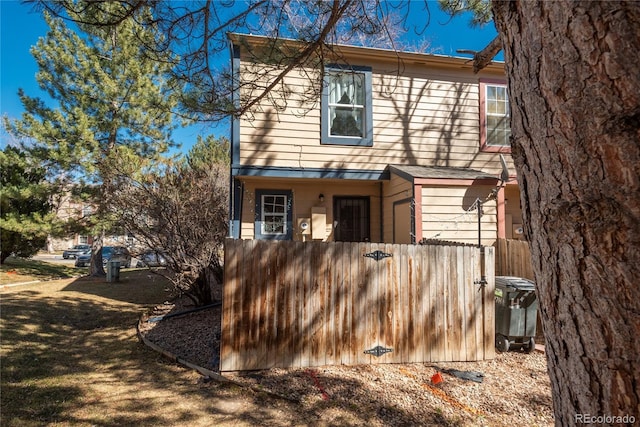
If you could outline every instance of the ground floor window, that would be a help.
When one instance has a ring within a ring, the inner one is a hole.
[[[259,239],[288,240],[292,239],[292,192],[288,190],[256,190],[255,223],[255,237]]]

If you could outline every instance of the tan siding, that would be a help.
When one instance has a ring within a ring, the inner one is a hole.
[[[241,239],[254,239],[255,199],[255,189],[282,190],[293,190],[293,223],[295,228],[296,218],[311,218],[311,207],[326,207],[326,241],[333,241],[333,196],[370,196],[370,220],[372,241],[376,242],[380,241],[380,183],[368,181],[364,182],[343,180],[308,180],[292,179],[288,181],[281,179],[247,179],[244,186],[242,212]],[[294,230],[294,240],[310,240],[311,236],[303,236],[299,230]],[[319,201],[319,194],[324,194],[324,202]]]
[[[411,226],[411,201],[408,200],[394,205],[393,228],[393,242],[397,244],[409,244],[416,240],[412,238],[413,230]]]
[[[384,183],[383,191],[384,191],[383,215],[384,221],[384,242],[393,243],[394,211],[394,202],[413,197],[412,181],[411,182],[392,173],[389,181]],[[410,224],[410,216],[403,218],[405,222]]]
[[[398,75],[395,63],[378,63],[373,65],[373,93],[374,147],[320,146],[320,102],[303,104],[296,94],[304,92],[309,83],[296,71],[284,81],[292,92],[285,100],[274,94],[281,108],[278,112],[265,101],[251,114],[241,120],[241,164],[248,165],[287,167],[330,168],[382,170],[389,164],[417,164],[473,168],[499,174],[498,154],[479,152],[479,90],[476,76],[469,71],[442,68],[428,69],[416,64],[403,64],[402,76]],[[246,92],[243,97],[252,95]]]
[[[488,186],[475,186],[471,187],[455,186],[422,187],[422,237],[429,239],[433,238],[468,243],[477,243],[478,234],[477,219],[477,212],[471,208],[476,198],[485,199],[492,187]],[[484,245],[491,245],[495,242],[497,234],[497,228],[496,205],[495,201],[489,201],[484,203],[481,223],[482,227],[482,241]]]

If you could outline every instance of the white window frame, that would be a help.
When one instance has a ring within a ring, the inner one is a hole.
[[[321,144],[336,145],[367,146],[373,146],[373,125],[372,104],[371,71],[371,67],[341,66],[328,66],[325,71],[321,107]],[[336,102],[331,102],[331,91],[336,76],[346,76],[354,79],[357,77],[362,83],[362,98],[363,104],[355,102],[355,96],[352,96],[351,102],[347,104]],[[348,108],[360,111],[360,128],[361,135],[356,136],[342,135],[335,135],[331,133],[332,121],[337,107]]]
[[[287,228],[287,207],[288,199],[286,195],[278,194],[263,194],[261,197],[261,235],[266,236],[275,236],[286,235],[288,231]],[[282,218],[281,224],[282,228],[282,232],[276,232],[267,230],[267,224],[276,224],[276,222],[271,222],[267,221],[266,217],[278,218],[278,217]],[[283,211],[281,212],[269,211],[271,212],[265,212],[268,205],[265,198],[274,198],[274,202],[270,204],[274,207],[281,206]]]
[[[488,80],[480,82],[480,104],[481,109],[480,126],[481,133],[480,138],[481,151],[498,152],[510,152],[510,137],[511,133],[510,126],[510,114],[508,89],[506,84],[502,82]],[[505,138],[502,143],[492,140],[491,136],[493,131],[498,127],[489,127],[489,117],[498,118],[498,122],[506,124],[505,131]],[[491,98],[489,96],[492,87],[504,93],[504,99],[499,99],[499,97]],[[500,113],[491,112],[491,106],[498,103],[502,103],[504,112]]]
[[[255,189],[255,210],[254,233],[254,238],[258,239],[275,240],[291,240],[293,237],[293,227],[292,223],[293,213],[293,190],[267,189]],[[265,225],[270,223],[266,221],[268,218],[273,219],[280,216],[283,225],[281,230],[275,231],[271,230]],[[278,206],[283,206],[283,212],[274,212],[264,209],[267,205],[266,200],[267,197],[273,197]]]

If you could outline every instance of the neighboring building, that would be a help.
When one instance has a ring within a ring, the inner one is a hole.
[[[509,142],[509,112],[504,63],[494,63],[475,75],[470,59],[339,45],[334,49],[340,59],[326,59],[323,91],[315,103],[295,102],[310,84],[304,75],[318,75],[318,69],[293,69],[283,83],[289,90],[289,98],[278,111],[265,100],[247,117],[235,118],[232,127],[232,185],[230,235],[235,238],[416,243],[423,239],[437,239],[473,243],[478,241],[477,199],[484,201],[481,222],[482,243],[490,245],[498,238],[519,238],[522,226],[519,191],[514,176],[497,192],[496,197],[487,199],[498,183],[502,169],[499,155],[503,153],[513,176]],[[230,38],[233,48],[233,72],[243,81],[254,77],[263,66],[252,58],[247,48],[264,46],[266,38],[232,34]],[[235,93],[236,100],[250,95],[242,90]]]
[[[82,201],[77,200],[68,192],[58,197],[54,204],[57,206],[56,213],[59,219],[67,221],[70,220],[81,220],[93,214],[95,207]],[[49,237],[46,249],[50,252],[65,250],[79,244],[93,244],[93,237],[87,234],[73,233],[63,237]],[[123,231],[119,233],[106,235],[104,241],[104,245],[110,245],[131,246],[135,244],[135,240],[133,236]]]
[[[56,207],[56,214],[59,219],[66,221],[72,219],[80,219],[86,215],[90,215],[92,208],[81,201],[74,199],[71,193],[67,192],[58,196],[54,203]],[[91,244],[92,240],[91,236],[75,233],[62,237],[50,237],[48,240],[48,251],[62,251],[79,244]]]

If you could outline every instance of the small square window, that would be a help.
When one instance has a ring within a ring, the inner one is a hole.
[[[262,195],[262,224],[261,235],[284,235],[287,231],[286,226],[287,218],[286,211],[287,197],[284,195]]]
[[[287,190],[256,190],[255,227],[255,239],[289,240],[292,238],[292,192]]]

